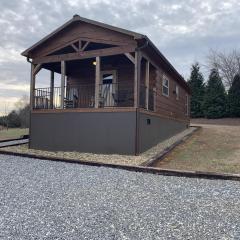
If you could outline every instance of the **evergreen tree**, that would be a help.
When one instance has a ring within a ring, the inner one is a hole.
[[[232,85],[229,90],[228,95],[228,112],[229,116],[234,117],[240,117],[240,74],[237,74],[234,78]]]
[[[191,90],[191,117],[195,118],[204,116],[203,106],[204,94],[205,90],[204,83],[204,79],[202,74],[200,71],[200,67],[198,63],[196,63],[192,65],[191,71],[191,75],[189,80],[188,83]]]
[[[226,114],[226,95],[224,86],[217,70],[212,68],[209,78],[206,89],[204,103],[204,109],[205,117],[210,118],[221,118],[225,116]]]

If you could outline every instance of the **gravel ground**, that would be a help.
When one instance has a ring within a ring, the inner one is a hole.
[[[0,239],[26,240],[31,239],[66,239],[70,240],[89,239],[132,239],[202,239],[240,239],[240,183],[231,181],[195,179],[164,176],[142,173],[138,173],[122,170],[99,167],[84,166],[79,164],[46,161],[12,156],[0,155]]]
[[[93,161],[107,163],[127,165],[140,165],[144,162],[148,160],[158,154],[171,145],[188,134],[192,132],[196,128],[192,127],[172,137],[158,144],[147,151],[138,156],[129,155],[107,154],[100,154],[73,152],[59,152],[43,151],[39,150],[29,149],[27,144],[25,145],[16,146],[1,148],[1,150],[20,153],[26,153],[33,154],[39,156],[44,155],[42,156],[70,159],[75,159],[89,161]]]

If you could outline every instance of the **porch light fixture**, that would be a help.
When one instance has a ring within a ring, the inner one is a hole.
[[[96,61],[93,61],[92,64],[95,65],[96,65]]]

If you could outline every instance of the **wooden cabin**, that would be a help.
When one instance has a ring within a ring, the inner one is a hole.
[[[37,149],[59,151],[75,151],[99,153],[136,154],[143,152],[160,142],[187,128],[189,124],[189,102],[190,90],[184,79],[146,36],[138,33],[115,27],[74,15],[72,19],[22,53],[31,65],[31,79],[30,102],[31,107],[30,136],[30,148]],[[50,71],[49,78],[49,85],[44,88],[36,88],[36,76],[41,69],[46,69]],[[61,74],[61,83],[56,86],[55,73]]]

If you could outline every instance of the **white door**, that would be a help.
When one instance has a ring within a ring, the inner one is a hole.
[[[100,99],[102,106],[108,107],[112,107],[116,105],[116,101],[115,103],[116,98],[117,84],[116,75],[116,71],[114,70],[110,70],[112,71],[102,71],[101,74],[101,80],[100,95]]]

